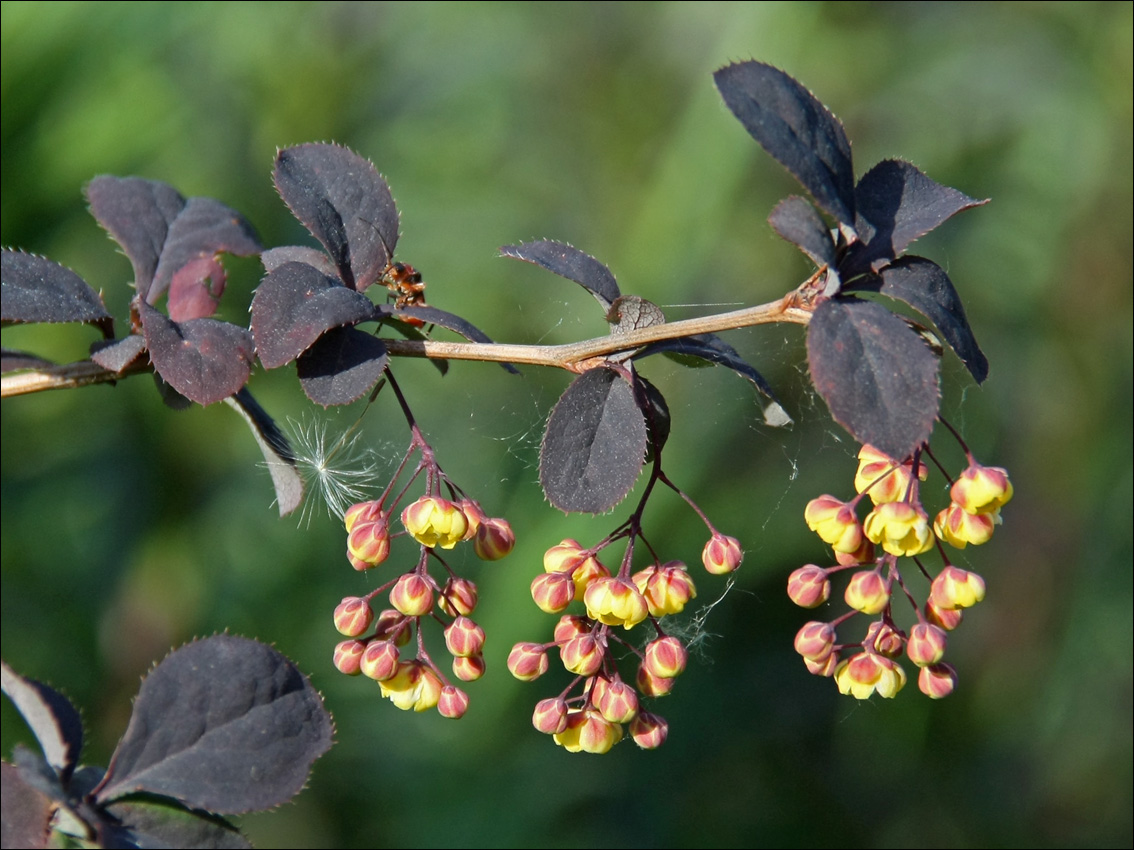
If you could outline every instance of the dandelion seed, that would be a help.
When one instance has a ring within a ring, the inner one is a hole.
[[[361,434],[358,421],[336,437],[331,435],[328,421],[313,418],[306,422],[289,420],[289,428],[297,466],[308,487],[308,493],[317,495],[326,507],[329,516],[341,519],[348,507],[369,497],[373,491],[373,484],[380,465],[374,450],[359,444]],[[309,525],[317,508],[312,498],[308,498],[301,513],[300,523]]]

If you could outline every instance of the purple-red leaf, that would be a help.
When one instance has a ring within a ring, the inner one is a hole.
[[[268,249],[261,252],[260,259],[266,272],[272,272],[288,262],[298,262],[312,266],[328,277],[334,278],[338,277],[338,270],[326,253],[317,249],[304,246],[282,246]]]
[[[3,691],[13,703],[35,736],[46,759],[64,781],[69,777],[77,761],[82,748],[83,732],[81,719],[78,712],[66,697],[49,687],[37,681],[19,676],[5,662],[0,662],[0,683]]]
[[[768,221],[778,235],[795,245],[819,267],[826,266],[833,271],[836,261],[835,243],[826,224],[811,204],[801,197],[791,196],[780,202],[769,216]]]
[[[644,461],[647,438],[646,424],[633,389],[624,377],[612,369],[596,368],[584,372],[567,388],[550,415],[541,450],[539,480],[550,503],[564,512],[601,513],[614,507],[628,494],[639,474]]]
[[[331,329],[297,360],[297,371],[302,387],[310,400],[325,407],[352,403],[370,391],[380,378],[389,360],[384,343],[377,337],[352,327]]]
[[[37,788],[23,780],[20,770],[7,762],[2,762],[0,769],[0,846],[7,848],[46,848],[51,834],[50,823],[53,814],[57,807],[53,800]]]
[[[413,306],[383,311],[395,319],[400,315],[419,320],[426,323],[443,327],[456,333],[473,342],[482,343],[493,343],[492,339],[486,334],[467,320],[446,311],[427,306],[411,307]],[[501,362],[500,365],[506,370],[515,374],[519,374],[518,370],[509,363]]]
[[[100,823],[100,845],[106,847],[137,848],[199,848],[203,850],[239,850],[253,846],[235,827],[218,817],[187,810],[169,801],[153,798],[135,798],[112,803],[105,808],[114,821]]]
[[[337,279],[326,276],[313,267],[301,262],[289,262],[268,273],[258,287],[251,306],[251,327],[260,361],[267,369],[276,368],[292,361],[309,348],[329,329],[354,324],[373,318],[375,310],[373,303],[360,293],[342,286]]]
[[[144,679],[126,732],[110,762],[105,782],[95,797],[102,804],[139,791],[171,797],[189,806],[225,815],[264,809],[284,803],[304,787],[311,764],[332,744],[332,723],[318,693],[288,659],[275,650],[256,641],[229,635],[218,635],[186,645],[168,656]]]
[[[858,291],[873,291],[905,302],[921,313],[935,325],[946,343],[952,348],[978,383],[982,383],[988,376],[989,365],[975,338],[966,316],[961,300],[948,276],[936,263],[920,257],[906,256],[885,267],[878,276],[871,275],[859,280],[852,289]]]
[[[310,143],[278,151],[273,175],[277,190],[294,215],[326,248],[346,285],[361,292],[376,281],[390,264],[398,237],[398,213],[387,183],[369,161],[348,149],[334,144]]]
[[[30,353],[3,347],[0,351],[0,372],[4,373],[22,370],[36,370],[50,368],[56,365],[54,362]]]
[[[179,393],[192,401],[205,405],[223,400],[240,390],[248,380],[253,354],[253,338],[246,329],[213,319],[196,319],[181,323],[175,322],[143,302],[139,308],[144,336],[156,373]]]
[[[861,443],[868,444],[895,458],[904,459],[929,438],[939,406],[938,359],[908,324],[881,305],[856,299],[833,299],[821,303],[815,310],[808,328],[807,345],[811,378],[819,394],[825,399],[834,419],[842,425]]]
[[[144,337],[139,334],[132,334],[119,340],[93,345],[91,351],[90,359],[105,369],[116,372],[121,372],[130,365],[146,351],[146,345]]]
[[[113,321],[107,312],[100,296],[75,272],[46,258],[11,250],[4,250],[0,259],[0,320],[5,324],[47,322],[82,322],[97,325],[105,338],[113,337]]]
[[[872,267],[876,270],[887,261],[896,258],[914,241],[957,213],[984,204],[989,200],[975,200],[955,189],[938,184],[910,163],[899,160],[884,160],[873,167],[860,180],[855,191],[857,207],[856,230],[861,242],[853,248],[846,264],[848,273],[865,271]]]
[[[598,301],[605,312],[609,311],[613,303],[621,294],[614,276],[608,267],[589,255],[567,244],[548,240],[538,240],[517,245],[504,246],[499,250],[502,256],[518,259],[540,266],[560,276],[577,283],[589,291]]]
[[[723,67],[713,74],[717,87],[726,104],[750,134],[802,184],[821,208],[846,225],[853,225],[855,208],[854,177],[850,144],[838,119],[809,91],[785,72],[764,63],[749,61]]]

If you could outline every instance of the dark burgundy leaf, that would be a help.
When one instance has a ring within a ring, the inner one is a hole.
[[[5,662],[0,662],[0,682],[3,692],[13,703],[36,738],[47,761],[65,782],[77,762],[82,747],[83,733],[81,718],[78,712],[66,697],[48,686],[37,681],[19,676]]]
[[[644,460],[647,438],[646,424],[632,387],[622,375],[612,369],[596,368],[584,372],[567,388],[550,415],[541,450],[540,481],[546,496],[552,505],[566,512],[601,513],[614,507],[628,494],[639,474]]]
[[[132,334],[122,339],[92,346],[90,359],[105,369],[119,373],[129,366],[146,351],[146,345],[144,337],[138,334]]]
[[[104,848],[214,848],[218,850],[235,850],[252,847],[251,843],[233,826],[220,818],[203,813],[190,811],[169,801],[156,798],[136,798],[113,803],[105,808],[115,820],[116,824],[104,824],[101,832]]]
[[[781,237],[797,246],[818,266],[826,266],[833,271],[836,263],[835,243],[826,224],[811,204],[801,197],[791,196],[780,202],[769,216],[768,221],[773,228]]]
[[[177,191],[167,184],[135,177],[98,176],[88,184],[86,191],[92,214],[103,228],[121,245],[133,265],[136,289],[141,300],[147,298],[171,224],[185,206],[185,199]]]
[[[238,213],[215,199],[202,197],[191,198],[171,223],[161,251],[153,283],[145,297],[147,303],[154,304],[162,292],[168,288],[176,275],[195,260],[210,260],[222,251],[239,256],[249,256],[260,251],[260,244],[250,224]],[[203,287],[206,279],[211,277],[215,284],[209,294],[218,299],[224,287],[223,271],[219,279],[208,263],[194,265],[195,275],[183,274],[179,283],[182,288],[195,284]],[[201,318],[211,313],[189,316],[185,318]]]
[[[665,323],[664,313],[657,305],[643,298],[633,295],[626,295],[617,297],[607,312],[607,321],[611,323],[611,334],[622,334],[634,330]]]
[[[132,793],[145,792],[171,797],[189,806],[225,815],[264,809],[284,803],[304,787],[311,764],[332,745],[332,722],[317,692],[290,661],[274,649],[252,640],[225,634],[194,642],[170,654],[144,679],[126,732],[111,760],[106,783],[95,797],[103,804]]]
[[[860,443],[869,444],[895,458],[904,459],[929,438],[939,406],[938,359],[906,323],[881,305],[856,299],[832,299],[818,304],[809,325],[807,342],[810,372],[817,391],[826,401],[834,419],[844,426]]]
[[[162,378],[159,374],[155,372],[152,377],[157,391],[164,405],[170,409],[176,411],[181,411],[186,410],[192,406],[193,402],[189,399],[180,393]]]
[[[273,482],[280,516],[288,515],[302,503],[304,488],[303,480],[297,471],[294,454],[289,443],[274,421],[245,387],[226,401],[243,416],[250,428],[262,452]]]
[[[338,270],[324,251],[304,246],[282,246],[262,251],[260,257],[266,272],[274,271],[286,263],[293,262],[303,263],[314,267],[328,277],[334,278],[338,277]]]
[[[861,241],[852,251],[845,264],[848,272],[861,272],[873,267],[876,271],[885,261],[895,259],[914,241],[957,213],[969,208],[986,204],[987,200],[975,200],[954,189],[938,184],[910,163],[899,160],[884,160],[869,170],[859,182],[855,194],[857,205],[856,230]]]
[[[19,770],[7,762],[1,762],[0,768],[0,846],[7,848],[46,848],[51,833],[50,822],[56,807],[52,799],[33,786],[24,781]]]
[[[989,364],[978,344],[968,322],[959,296],[944,270],[930,260],[914,256],[906,256],[885,267],[878,276],[871,275],[860,279],[852,288],[857,291],[873,291],[905,302],[921,313],[935,325],[943,338],[955,352],[978,383],[982,383],[988,376]]]
[[[426,323],[440,326],[459,334],[472,342],[483,343],[493,343],[492,339],[468,321],[452,313],[428,306],[396,308],[386,312],[395,319],[400,315],[420,320]],[[518,370],[511,364],[501,362],[501,366],[511,373],[519,374]]]
[[[838,119],[802,85],[783,71],[763,63],[748,61],[727,66],[715,72],[714,79],[724,101],[748,132],[803,185],[822,209],[844,224],[853,226],[855,208],[854,177],[850,144]]]
[[[589,255],[567,244],[548,240],[539,240],[515,245],[503,246],[500,250],[501,255],[532,263],[579,284],[589,291],[598,300],[605,313],[609,311],[613,303],[621,294],[614,276],[608,267]]]
[[[251,326],[261,364],[268,368],[276,368],[292,361],[311,346],[329,329],[358,323],[375,317],[375,308],[372,302],[360,293],[342,286],[338,280],[324,275],[312,266],[297,262],[289,262],[267,274],[257,289],[251,305]]]
[[[352,403],[370,391],[382,375],[388,360],[385,346],[379,338],[351,327],[331,329],[297,360],[297,371],[302,387],[310,400],[325,407]]]
[[[640,407],[643,411],[647,430],[647,462],[653,459],[661,451],[668,439],[671,428],[671,418],[669,408],[661,392],[651,383],[643,377],[636,375],[635,381],[640,393]]]
[[[398,236],[398,213],[387,183],[370,162],[347,148],[332,144],[312,143],[282,150],[278,153],[273,176],[278,191],[295,216],[324,246],[334,261],[345,284],[361,293],[381,276],[391,261]]]
[[[216,311],[220,296],[225,288],[226,276],[223,266],[216,257],[199,257],[189,261],[179,271],[174,274],[170,285],[167,309],[169,317],[174,321],[181,322],[193,319],[210,317]]]
[[[101,298],[79,275],[67,268],[46,258],[11,250],[4,250],[0,262],[0,320],[4,324],[46,322],[82,322],[97,325],[105,338],[113,337],[113,321],[106,311]]]
[[[0,351],[0,372],[4,373],[23,370],[36,370],[54,367],[55,363],[30,353],[3,347]]]
[[[246,329],[213,319],[197,319],[177,324],[143,302],[138,306],[145,339],[156,373],[182,395],[204,406],[233,395],[247,382],[253,355],[252,335]]]

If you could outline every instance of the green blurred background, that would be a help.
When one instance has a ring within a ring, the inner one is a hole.
[[[563,687],[563,675],[521,685],[503,667],[513,641],[546,639],[554,620],[534,608],[527,591],[544,549],[567,535],[594,542],[625,515],[565,518],[545,504],[535,482],[541,423],[569,376],[528,367],[518,379],[491,365],[455,363],[444,380],[422,361],[395,365],[448,474],[517,530],[515,554],[493,565],[455,559],[481,586],[489,668],[461,722],[397,712],[370,683],[333,673],[331,611],[341,596],[368,591],[378,579],[351,571],[338,525],[320,514],[306,527],[276,517],[259,454],[241,422],[224,406],[173,413],[162,406],[148,379],[3,401],[3,655],[17,670],[59,686],[85,710],[89,762],[105,763],[123,729],[140,674],[175,644],[223,629],[272,642],[308,672],[336,717],[338,742],[293,804],[242,821],[260,846],[1130,846],[1132,839],[1131,565],[1131,3],[703,4],[4,3],[2,34],[2,241],[74,267],[123,315],[130,267],[86,212],[80,188],[95,174],[143,175],[243,210],[270,246],[310,240],[277,199],[268,177],[276,146],[335,139],[372,159],[389,180],[403,215],[398,257],[425,271],[430,302],[463,315],[503,342],[569,342],[605,332],[598,309],[580,288],[494,254],[498,245],[542,236],[571,242],[611,265],[624,290],[652,299],[675,320],[773,299],[809,274],[805,261],[763,222],[778,199],[799,189],[723,108],[709,75],[728,61],[758,57],[798,77],[846,123],[860,174],[882,157],[904,156],[939,181],[994,202],[956,218],[916,247],[950,271],[993,370],[980,389],[947,359],[943,408],[984,462],[1009,467],[1018,493],[992,543],[957,558],[986,577],[990,592],[949,644],[961,678],[956,695],[936,704],[909,687],[894,700],[859,704],[804,671],[790,640],[809,615],[787,602],[784,577],[799,564],[829,557],[801,520],[806,500],[826,491],[849,496],[856,449],[808,387],[799,328],[765,327],[727,335],[772,381],[798,423],[786,432],[765,427],[749,385],[722,369],[691,372],[661,360],[641,368],[666,393],[674,418],[666,469],[722,529],[741,538],[748,554],[736,588],[708,614],[694,664],[658,708],[672,723],[669,743],[651,754],[624,743],[606,757],[567,754],[530,728],[531,706]],[[705,530],[677,498],[661,494],[647,513],[647,532],[664,556],[696,564]],[[254,376],[251,388],[277,418],[349,428],[360,410],[312,411],[289,369]],[[90,329],[7,328],[3,343],[62,359],[84,357]],[[408,438],[385,394],[363,421],[364,442],[379,454],[378,487]],[[233,260],[225,317],[244,323],[258,264]],[[3,753],[28,734],[5,701]],[[700,572],[698,603],[713,603],[725,584]],[[934,443],[957,470],[962,456],[942,432]]]

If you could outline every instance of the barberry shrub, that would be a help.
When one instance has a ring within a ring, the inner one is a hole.
[[[849,139],[837,118],[799,82],[766,63],[741,62],[716,71],[716,88],[743,128],[797,179],[808,196],[789,196],[772,210],[768,223],[815,264],[814,274],[770,303],[694,320],[669,322],[657,304],[623,291],[610,267],[581,250],[554,239],[521,242],[500,248],[502,256],[532,264],[577,284],[593,297],[610,327],[608,336],[563,346],[500,345],[463,317],[434,306],[420,272],[395,256],[400,220],[388,183],[367,159],[339,144],[313,143],[279,150],[272,173],[276,191],[319,246],[263,247],[242,215],[212,199],[186,198],[165,184],[139,178],[97,177],[86,187],[92,213],[132,261],[135,277],[127,333],[119,337],[101,298],[76,273],[42,257],[13,250],[3,252],[3,322],[86,322],[102,333],[87,362],[57,367],[28,352],[4,351],[5,395],[152,374],[167,406],[226,402],[244,414],[271,470],[280,514],[292,513],[306,498],[303,472],[288,438],[246,388],[253,364],[272,369],[293,365],[304,394],[318,406],[373,405],[385,390],[402,413],[410,438],[401,461],[376,499],[348,480],[323,480],[326,504],[344,524],[346,565],[379,576],[369,593],[346,595],[330,617],[342,640],[327,652],[339,672],[373,679],[396,707],[460,718],[471,704],[464,687],[491,667],[491,636],[473,619],[480,591],[452,553],[464,547],[486,562],[506,557],[516,543],[512,527],[446,474],[394,371],[396,357],[427,357],[443,375],[450,359],[494,361],[510,372],[525,364],[559,367],[576,375],[548,416],[539,454],[539,482],[547,502],[564,513],[610,514],[645,480],[632,507],[601,539],[548,541],[541,572],[529,579],[532,603],[554,618],[542,634],[497,654],[516,678],[533,682],[558,665],[561,681],[534,702],[532,725],[570,752],[605,753],[627,736],[645,750],[664,744],[670,727],[656,707],[691,662],[679,617],[707,582],[726,583],[744,559],[744,529],[719,529],[662,466],[673,424],[663,391],[643,374],[648,358],[662,355],[685,366],[724,365],[760,393],[769,426],[792,421],[768,380],[717,333],[758,324],[789,323],[805,326],[809,377],[835,419],[862,447],[854,497],[821,496],[809,503],[803,520],[833,550],[832,564],[802,566],[787,577],[789,597],[807,609],[828,603],[835,574],[854,568],[845,591],[848,613],[802,626],[794,644],[812,673],[832,677],[844,695],[893,697],[907,681],[900,654],[919,668],[919,689],[936,699],[956,687],[958,673],[944,661],[947,634],[985,593],[981,577],[950,564],[946,549],[987,542],[1013,489],[1004,470],[981,465],[961,442],[968,468],[950,472],[929,447],[939,413],[941,358],[950,349],[979,384],[989,372],[954,285],[940,265],[906,252],[913,242],[957,213],[985,203],[932,180],[907,161],[885,159],[856,179]],[[666,551],[672,544],[651,519],[650,502],[662,490],[677,494],[704,525],[701,576]],[[213,318],[227,281],[220,253],[259,254],[264,269],[246,328]],[[929,459],[949,483],[950,502],[932,516],[919,497]],[[873,619],[858,642],[846,640],[844,623],[859,612]],[[930,587],[921,602],[909,576],[905,558]],[[409,569],[390,567],[402,558],[400,538],[416,549]],[[895,610],[902,596],[912,605],[909,618]],[[448,330],[464,342],[436,340]],[[453,661],[437,662],[441,645]]]

